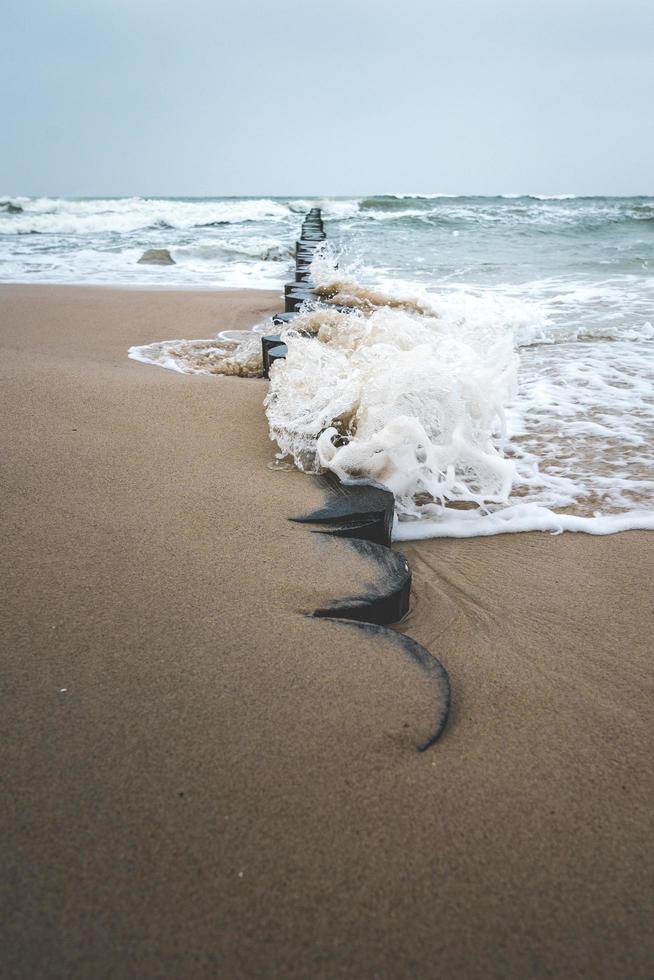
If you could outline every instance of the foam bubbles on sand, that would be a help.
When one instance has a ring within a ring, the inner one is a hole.
[[[225,331],[215,338],[204,340],[175,340],[156,342],[149,345],[131,347],[127,353],[131,359],[173,370],[183,374],[236,376],[248,378],[260,376],[262,369],[261,334],[253,331]]]

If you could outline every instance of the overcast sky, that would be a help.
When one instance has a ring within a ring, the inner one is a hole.
[[[2,2],[0,194],[77,195],[286,195],[414,192],[485,193],[508,192],[654,194],[654,0],[277,0],[8,0]]]

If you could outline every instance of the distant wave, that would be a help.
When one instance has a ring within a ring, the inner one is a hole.
[[[508,229],[533,226],[535,230],[554,228],[559,231],[595,231],[608,225],[636,221],[644,223],[654,220],[654,204],[640,203],[633,199],[580,198],[560,195],[550,197],[531,195],[476,198],[435,196],[429,197],[388,196],[363,198],[360,203],[360,217],[367,221],[384,221],[451,226],[459,228],[465,226],[503,225]]]
[[[347,262],[372,264],[382,275],[430,285],[509,283],[526,278],[536,290],[538,281],[570,271],[580,282],[589,277],[601,283],[609,275],[632,276],[622,289],[620,302],[611,298],[607,308],[619,323],[637,309],[638,322],[652,320],[649,286],[654,260],[654,197],[609,198],[538,194],[483,196],[399,193],[362,195],[357,197],[179,198],[137,197],[82,199],[0,195],[0,278],[6,281],[97,282],[278,288],[283,281],[289,250],[293,248],[302,215],[312,206],[320,206],[329,227],[329,236]],[[145,248],[169,248],[176,264],[162,270],[137,264]],[[599,317],[604,324],[605,311],[598,302]]]
[[[223,201],[200,200],[133,198],[80,200],[39,198],[21,200],[22,213],[8,216],[2,223],[2,233],[24,233],[28,231],[66,235],[107,233],[127,233],[149,228],[175,229],[180,230],[224,224],[237,224],[275,220],[284,221],[289,217],[289,209],[285,204],[268,199]]]
[[[359,207],[362,212],[372,210],[378,211],[391,210],[397,210],[402,208],[406,208],[406,201],[413,201],[417,203],[422,201],[427,203],[438,198],[403,195],[382,195],[378,196],[370,197],[361,200]]]
[[[321,207],[325,218],[332,221],[345,220],[359,214],[358,199],[176,199],[135,197],[110,199],[20,198],[0,198],[0,233],[19,234],[31,231],[48,234],[75,235],[111,233],[123,234],[148,229],[188,230],[194,228],[219,228],[226,225],[274,222],[289,224],[315,204]],[[10,205],[20,210],[13,214]]]
[[[360,209],[365,210],[371,208],[394,208],[410,202],[415,202],[419,205],[423,202],[450,202],[487,205],[496,202],[598,202],[613,202],[618,206],[641,201],[652,201],[651,197],[646,195],[624,196],[580,195],[570,193],[560,194],[509,193],[491,195],[473,195],[440,193],[428,194],[390,194],[367,196],[360,201]]]
[[[177,231],[259,223],[278,223],[290,228],[301,214],[314,204],[322,207],[325,218],[334,222],[364,220],[398,220],[448,224],[452,223],[560,225],[573,225],[590,230],[604,223],[627,221],[650,222],[654,217],[654,203],[651,198],[595,198],[570,195],[503,195],[480,197],[440,194],[401,194],[377,195],[355,199],[326,198],[304,199],[176,199],[154,198],[83,199],[7,197],[0,199],[0,235],[17,235],[35,233],[65,236],[124,235],[148,230]]]

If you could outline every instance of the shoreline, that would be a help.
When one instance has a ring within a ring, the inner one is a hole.
[[[520,534],[401,543],[414,573],[414,607],[400,628],[440,658],[453,678],[454,706],[445,737],[421,756],[413,750],[432,705],[393,645],[345,625],[306,617],[315,609],[372,576],[372,569],[343,545],[287,520],[322,501],[313,481],[297,471],[275,471],[263,408],[265,381],[180,375],[127,359],[127,347],[187,333],[192,338],[246,326],[280,307],[275,291],[4,284],[0,286],[5,527],[3,538],[3,741],[7,779],[3,857],[4,945],[9,976],[158,976],[164,963],[170,975],[398,977],[437,972],[467,978],[647,976],[651,959],[649,832],[652,613],[645,600],[654,570],[649,532],[624,532],[611,536]]]
[[[83,282],[76,283],[60,282],[35,282],[0,280],[0,289],[21,287],[28,288],[98,290],[123,291],[132,292],[136,291],[153,292],[179,292],[236,293],[279,293],[283,298],[283,285],[277,290],[266,287],[209,286],[205,283],[200,284],[186,283],[168,286],[161,283],[149,285],[145,283],[105,283]]]

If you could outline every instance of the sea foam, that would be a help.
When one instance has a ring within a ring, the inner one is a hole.
[[[630,528],[654,528],[654,393],[651,343],[581,343],[576,335],[566,340],[539,305],[499,295],[431,294],[423,290],[403,295],[385,295],[330,267],[329,257],[322,256],[313,264],[319,294],[326,303],[354,306],[353,312],[308,307],[282,335],[289,351],[285,361],[274,364],[266,407],[271,433],[283,456],[310,473],[330,469],[344,481],[369,479],[389,487],[396,499],[396,538],[467,536],[529,530],[575,530],[599,535]]]
[[[529,300],[520,297],[520,289],[466,291],[459,288],[435,292],[413,284],[368,286],[324,248],[311,265],[317,295],[281,333],[289,354],[273,366],[265,405],[272,439],[277,443],[279,459],[289,459],[306,472],[333,471],[343,481],[367,479],[389,487],[396,499],[395,537],[399,540],[441,536],[463,537],[532,530],[602,534],[633,528],[654,528],[654,374],[651,324],[641,321],[634,329],[614,321],[584,324],[559,315],[533,285]],[[211,339],[165,341],[129,350],[132,358],[185,373],[258,377],[262,372],[260,334],[271,329],[268,321],[248,331],[224,331]]]
[[[439,310],[438,303],[425,297],[384,295],[332,270],[323,255],[312,266],[318,294],[330,304],[356,306],[355,312],[307,310],[282,335],[289,351],[285,361],[275,365],[266,404],[271,433],[284,456],[290,456],[301,469],[315,472],[327,467],[344,480],[370,478],[393,490],[399,517],[418,517],[426,508],[451,503],[476,505],[507,501],[514,478],[514,465],[499,449],[498,438],[505,434],[504,407],[516,391],[518,359],[514,349],[512,332],[499,317],[464,316],[460,310]]]

